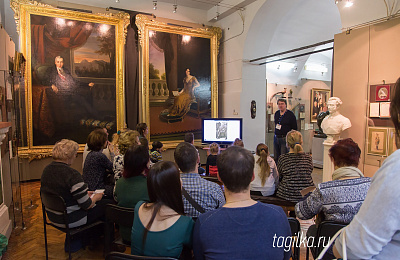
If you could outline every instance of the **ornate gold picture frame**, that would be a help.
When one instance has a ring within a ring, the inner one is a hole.
[[[317,118],[318,114],[322,112],[326,112],[328,110],[327,106],[327,102],[328,100],[331,96],[330,90],[324,89],[311,89],[311,97],[310,102],[311,106],[310,109],[310,122],[317,122]]]
[[[177,143],[181,142],[185,133],[190,132],[194,133],[196,139],[201,139],[201,122],[202,118],[218,117],[218,94],[217,59],[221,29],[214,27],[191,28],[184,26],[173,25],[153,20],[150,16],[136,15],[136,24],[139,30],[140,44],[139,52],[140,58],[140,81],[142,94],[141,99],[141,120],[147,123],[150,131],[148,138],[150,142],[158,140],[162,141],[165,147],[175,147]]]
[[[106,128],[111,134],[124,126],[124,69],[123,65],[126,30],[129,23],[129,15],[125,13],[92,14],[61,9],[27,0],[11,1],[21,41],[21,49],[27,61],[26,67],[25,90],[26,124],[27,147],[20,148],[20,155],[44,155],[49,154],[55,142],[64,138],[75,140],[79,143],[82,151],[88,134],[96,127]]]

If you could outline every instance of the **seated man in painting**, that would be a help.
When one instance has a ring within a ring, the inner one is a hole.
[[[58,104],[63,103],[67,110],[70,110],[72,104],[77,107],[81,110],[80,114],[84,117],[98,119],[99,116],[97,112],[88,101],[88,92],[87,88],[85,89],[84,85],[79,82],[74,78],[72,76],[68,69],[64,68],[64,59],[60,56],[55,57],[55,66],[50,67],[46,72],[45,85],[50,86],[52,91],[48,94],[55,98],[51,98],[50,102],[53,102],[52,107],[54,109],[60,109]],[[94,85],[93,81],[87,85],[90,87],[90,91]]]

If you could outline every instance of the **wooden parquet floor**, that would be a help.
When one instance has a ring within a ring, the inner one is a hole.
[[[9,242],[8,248],[2,259],[7,260],[37,260],[46,258],[43,225],[43,220],[40,196],[40,182],[38,181],[21,184],[22,209],[26,228],[24,231],[19,227],[13,230]],[[64,250],[65,234],[50,226],[47,226],[48,249],[49,259],[68,259],[68,255]],[[104,259],[103,254],[103,245],[99,245],[94,251],[89,250],[88,248],[79,250],[78,252],[72,254],[72,259]],[[29,204],[32,197],[32,203],[38,205],[38,207],[31,209],[25,209]]]
[[[2,260],[38,260],[45,259],[45,249],[42,212],[40,196],[40,181],[21,183],[21,189],[22,207],[25,226],[25,230],[22,230],[17,221],[17,227],[12,232],[7,250],[3,256]],[[49,259],[68,259],[68,255],[64,250],[64,246],[65,234],[50,226],[47,226],[48,249]],[[72,254],[72,259],[86,259],[91,260],[100,259],[104,259],[103,252],[103,245],[98,245],[97,249],[93,251],[86,248]],[[301,221],[301,226],[302,230],[306,231],[311,223],[310,221]],[[305,260],[305,248],[301,248],[300,260]],[[31,200],[32,198],[32,204],[39,206],[35,208],[27,209],[26,206],[31,205]],[[130,253],[130,248],[127,248],[125,253]],[[313,259],[311,255],[310,259]]]

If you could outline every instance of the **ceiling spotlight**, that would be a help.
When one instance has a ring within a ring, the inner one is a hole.
[[[296,67],[298,66],[294,67],[293,71],[294,73],[297,72],[298,68]]]
[[[345,3],[345,7],[351,7],[353,4],[353,2],[349,0],[347,0],[346,5]]]
[[[341,0],[335,0],[335,4],[338,4],[340,1]]]
[[[121,1],[119,0],[115,0],[116,3],[119,3]]]
[[[153,9],[156,10],[157,10],[157,1],[153,1]]]
[[[173,7],[173,13],[176,13],[177,11],[177,4],[174,4]]]
[[[215,20],[219,20],[218,19],[220,15],[220,14],[221,13],[217,12],[215,17],[214,18]]]

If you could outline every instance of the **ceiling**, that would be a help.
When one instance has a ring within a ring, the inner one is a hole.
[[[221,0],[157,0],[157,2],[162,2],[172,4],[178,4],[178,5],[192,8],[204,10],[208,10],[222,2]],[[150,1],[152,0],[147,0]]]

